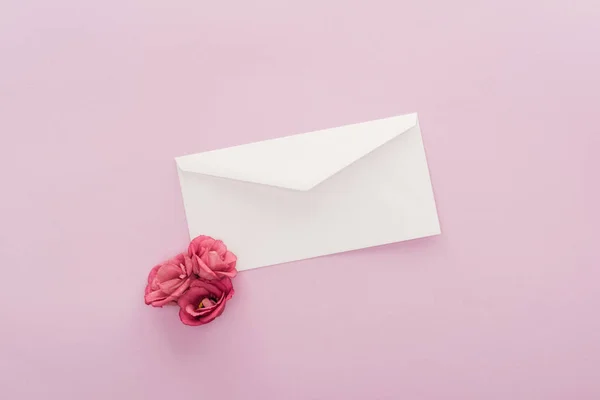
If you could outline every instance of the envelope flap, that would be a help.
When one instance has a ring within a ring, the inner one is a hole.
[[[201,153],[184,156],[175,159],[180,170],[213,176],[244,181],[296,190],[309,190],[349,165],[417,124],[417,113],[405,115],[300,134]]]

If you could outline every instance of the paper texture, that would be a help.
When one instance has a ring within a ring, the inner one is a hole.
[[[399,116],[296,135],[176,158],[190,236],[207,235],[223,240],[238,257],[238,271],[438,234],[440,230],[417,114]]]

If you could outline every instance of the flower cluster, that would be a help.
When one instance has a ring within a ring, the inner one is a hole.
[[[184,324],[193,326],[202,325],[210,322],[223,313],[227,301],[233,296],[234,292],[231,280],[237,273],[236,268],[237,257],[227,249],[226,245],[221,241],[208,236],[197,236],[189,245],[187,253],[182,253],[171,259],[154,267],[150,272],[148,278],[148,283],[145,290],[145,304],[157,307],[161,307],[168,304],[176,304],[180,307],[179,316]]]

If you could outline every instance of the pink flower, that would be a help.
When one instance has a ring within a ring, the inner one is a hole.
[[[145,290],[145,303],[157,307],[161,307],[166,304],[177,301],[182,294],[189,288],[193,277],[193,263],[190,257],[182,253],[170,260],[156,266],[150,271],[148,278],[148,283]]]
[[[193,326],[202,325],[210,322],[223,313],[227,301],[233,296],[234,292],[231,281],[227,276],[219,280],[206,281],[202,280],[194,280],[187,291],[179,298],[178,303],[180,307],[179,315],[182,322],[187,325]]]
[[[236,266],[237,257],[227,249],[226,245],[221,241],[208,236],[199,236],[192,240],[188,248],[188,256],[193,260],[193,271],[201,278],[207,280],[216,280],[227,277],[232,278],[236,276],[237,272],[235,268]]]

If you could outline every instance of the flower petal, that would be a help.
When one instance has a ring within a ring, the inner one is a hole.
[[[228,265],[223,262],[220,255],[216,252],[214,251],[210,251],[202,257],[202,259],[211,269],[216,270],[220,270],[224,268],[227,269]]]
[[[147,305],[150,305],[155,302],[161,300],[165,299],[167,296],[166,294],[160,291],[154,291],[147,293],[144,298]]]
[[[179,316],[182,323],[186,325],[193,326],[203,325],[206,322],[202,322],[195,318],[191,315],[183,308],[181,308],[179,312]]]
[[[193,239],[188,247],[188,254],[191,258],[194,255],[198,255],[200,256],[209,249],[216,240],[211,237],[202,235]]]
[[[237,256],[235,256],[232,252],[228,251],[225,254],[224,258],[223,256],[223,262],[227,264],[232,268],[236,268]]]
[[[154,307],[161,307],[167,304],[175,302],[175,298],[164,293],[160,291],[154,291],[145,296],[145,303]]]
[[[226,302],[222,300],[217,306],[211,313],[204,316],[198,317],[197,320],[203,324],[209,323],[222,314],[224,310]]]
[[[175,299],[171,296],[170,296],[166,298],[165,299],[153,302],[152,305],[154,307],[162,307],[165,305],[170,304],[174,304],[176,303]]]
[[[227,293],[233,290],[233,286],[232,281],[227,277],[225,277],[217,281],[211,281],[211,284],[217,287],[219,291]]]
[[[193,279],[189,278],[184,281],[183,282],[172,294],[171,292],[171,298],[172,296],[176,302],[182,294],[190,287],[192,280]]]
[[[191,315],[195,317],[197,317],[205,315],[213,311],[213,309],[220,303],[216,303],[211,306],[212,307],[198,309],[198,308],[190,304],[186,306],[185,310]]]
[[[150,272],[148,276],[148,283],[150,286],[154,280],[158,271],[161,266],[162,265],[158,265],[154,267],[153,267]]]
[[[163,282],[158,282],[158,286],[161,291],[165,293],[170,294],[172,293],[181,286],[183,282],[181,279],[177,278],[178,279],[173,279]]]
[[[201,279],[194,280],[190,286],[190,287],[203,288],[207,290],[214,296],[219,297],[228,290],[228,285],[222,281],[229,280],[229,284],[231,282],[228,277],[223,279],[206,281]]]
[[[219,256],[223,256],[226,254],[227,250],[227,248],[225,244],[220,240],[216,240],[212,245],[210,248],[210,250],[216,252]]]
[[[234,278],[237,274],[237,271],[234,269],[230,271],[217,271],[216,274],[221,278],[226,277],[230,278]]]
[[[190,276],[192,274],[193,268],[193,263],[191,258],[187,256],[184,257],[185,272],[187,276]]]
[[[214,271],[199,257],[198,256],[194,256],[194,272],[202,278],[208,280],[216,279],[218,278]]]
[[[204,287],[192,287],[190,286],[188,290],[181,294],[181,295],[177,301],[178,305],[182,308],[184,308],[189,304],[195,305],[197,306],[203,298],[208,296],[212,293]],[[192,283],[192,284],[197,281],[193,281]]]
[[[216,303],[208,298],[206,298],[202,300],[201,304],[203,307],[204,308],[210,308],[214,307]]]
[[[193,304],[188,304],[185,308],[185,312],[194,317],[196,317],[201,315],[203,315],[198,312],[197,308],[192,305]]]
[[[178,265],[172,264],[167,264],[160,267],[156,275],[156,280],[159,282],[165,282],[174,279],[178,279],[181,274],[181,270]]]

